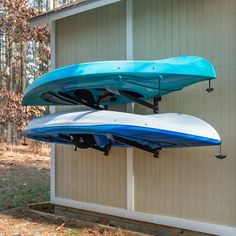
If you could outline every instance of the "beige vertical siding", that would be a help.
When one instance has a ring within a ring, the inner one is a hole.
[[[162,151],[159,159],[154,159],[151,155],[141,151],[135,150],[135,210],[185,218],[231,226],[236,226],[236,124],[235,120],[236,114],[236,29],[236,1],[230,0],[152,0],[145,1],[135,0],[134,13],[134,51],[135,59],[157,59],[180,55],[195,55],[207,58],[214,63],[219,78],[214,83],[215,91],[210,94],[205,91],[208,83],[202,83],[164,97],[161,103],[161,112],[181,112],[197,116],[209,122],[218,130],[223,140],[222,151],[228,155],[225,160],[219,160],[213,157],[218,152],[218,148],[193,148]],[[136,105],[135,109],[137,113],[150,113],[149,110]]]
[[[92,150],[79,150],[75,153],[72,147],[64,145],[56,145],[56,197],[106,205],[124,208],[126,207],[126,153],[125,149],[112,149],[110,156],[106,157],[100,152]],[[57,54],[56,63],[57,67],[59,67],[75,63],[99,60],[117,60],[125,58],[125,2],[114,4],[94,10],[78,15],[73,16],[60,20],[56,24],[56,50]],[[72,107],[58,107],[56,111],[76,109],[80,109],[79,105]],[[117,110],[124,110],[123,105],[113,108]]]

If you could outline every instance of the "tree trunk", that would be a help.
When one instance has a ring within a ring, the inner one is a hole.
[[[7,122],[7,143],[10,144],[11,142],[11,123],[9,122]]]
[[[2,60],[3,56],[2,53],[3,39],[4,38],[0,37],[0,88],[2,88],[3,84],[2,66],[3,58]]]
[[[20,84],[19,88],[20,87],[18,92],[22,93],[24,90],[26,86],[26,78],[25,73],[26,71],[24,59],[25,57],[25,44],[26,43],[22,42],[20,44]]]

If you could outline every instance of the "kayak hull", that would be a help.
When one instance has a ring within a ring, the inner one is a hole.
[[[120,95],[120,91],[128,92],[126,93],[140,99],[147,100],[159,96],[159,97],[182,89],[193,84],[211,79],[216,79],[216,74],[214,68],[210,62],[202,58],[194,56],[182,56],[153,61],[106,61],[86,63],[77,64],[59,68],[44,75],[35,80],[25,91],[22,103],[24,105],[71,105],[80,104],[76,98],[85,99],[87,103],[103,105],[112,105],[132,102],[125,97]]]
[[[24,131],[26,137],[40,141],[65,144],[74,144],[72,139],[69,138],[74,135],[92,135],[96,141],[97,145],[103,147],[110,143],[111,143],[113,147],[127,147],[127,143],[119,142],[117,137],[125,139],[153,149],[158,148],[174,148],[185,147],[204,146],[219,145],[221,140],[216,130],[206,122],[198,118],[184,114],[172,113],[149,115],[144,115],[129,114],[121,112],[105,111],[83,111],[81,112],[68,112],[51,114],[31,121]]]

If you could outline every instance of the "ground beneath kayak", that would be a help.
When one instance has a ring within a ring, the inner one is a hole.
[[[83,221],[79,224],[69,219],[64,220],[57,216],[51,217],[47,217],[36,213],[30,210],[27,206],[28,204],[33,203],[45,202],[49,201],[50,191],[50,150],[48,146],[45,146],[38,150],[36,145],[32,149],[32,145],[24,146],[16,146],[1,144],[0,147],[0,236],[10,236],[14,235],[19,236],[24,236],[28,235],[33,236],[62,236],[66,235],[71,236],[79,235],[84,236],[138,236],[148,235],[140,233],[127,231],[101,225],[95,225]],[[168,227],[166,227],[166,232],[157,235],[160,236],[166,235],[170,236],[205,236],[208,234],[205,234]]]
[[[95,227],[88,228],[83,226],[79,227],[68,221],[67,223],[60,219],[51,219],[35,214],[26,207],[29,203],[49,201],[50,192],[49,191],[50,157],[49,147],[45,146],[36,154],[37,150],[31,146],[14,146],[1,144],[0,149],[0,236],[10,236],[14,235],[21,236],[30,235],[34,236],[43,235],[105,235],[115,235],[105,230],[104,231]],[[120,230],[117,230],[117,235],[128,235]]]

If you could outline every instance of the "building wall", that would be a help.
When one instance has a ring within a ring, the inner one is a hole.
[[[102,153],[90,149],[86,150],[79,150],[75,152],[73,146],[60,145],[56,145],[55,174],[56,172],[56,197],[111,206],[122,208],[126,207],[126,149],[112,149],[109,157],[105,157]],[[126,52],[125,43],[125,3],[121,2],[73,16],[65,18],[56,22],[56,67],[59,67],[71,64],[99,60],[114,60],[125,59]],[[57,111],[76,109],[82,109],[79,105],[72,107],[57,107]],[[125,106],[120,106],[113,108],[116,110],[123,110]]]
[[[218,153],[218,148],[188,148],[175,150],[161,151],[160,158],[155,160],[150,154],[135,149],[134,156],[135,206],[136,211],[172,216],[206,222],[231,226],[236,226],[236,134],[236,125],[235,121],[236,109],[234,102],[236,97],[236,1],[230,0],[152,0],[146,1],[134,0],[134,58],[138,60],[145,59],[158,59],[181,55],[197,55],[208,59],[212,61],[217,71],[218,77],[214,84],[215,91],[211,93],[206,93],[207,82],[192,86],[181,91],[163,97],[161,104],[161,112],[178,112],[185,113],[199,117],[205,120],[218,130],[223,142],[222,149],[227,155],[227,159],[219,160],[213,157]],[[150,113],[151,111],[135,104],[135,112],[142,114]]]
[[[216,67],[218,78],[214,83],[214,92],[210,94],[205,91],[208,86],[207,82],[192,86],[181,91],[163,97],[161,103],[161,112],[179,112],[197,116],[207,121],[218,130],[223,140],[222,151],[227,154],[227,159],[219,160],[213,157],[218,153],[218,147],[200,148],[190,148],[174,150],[162,150],[159,159],[155,159],[148,153],[134,149],[134,211],[171,216],[205,222],[236,227],[236,166],[235,147],[236,139],[234,118],[236,114],[236,108],[234,104],[236,97],[236,4],[235,0],[134,0],[133,36],[134,46],[134,59],[140,60],[158,59],[181,55],[197,55],[211,60]],[[122,149],[112,149],[110,157],[104,157],[101,153],[91,150],[81,150],[74,152],[73,147],[56,145],[56,197],[61,198],[110,206],[126,209],[127,192],[126,163],[126,151]],[[125,1],[77,15],[65,18],[56,22],[56,67],[87,61],[125,59],[126,50],[125,33]],[[147,114],[152,111],[135,104],[135,113]],[[125,111],[125,106],[120,106],[112,109]],[[74,106],[65,109],[81,109]],[[57,111],[66,110],[62,107],[58,107]]]

